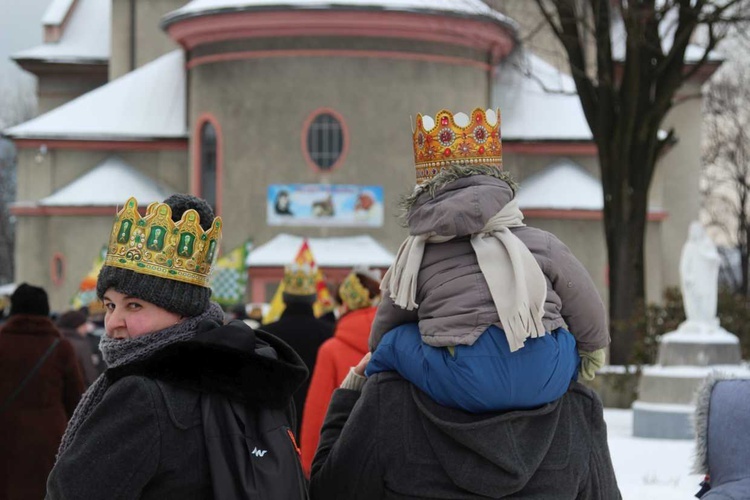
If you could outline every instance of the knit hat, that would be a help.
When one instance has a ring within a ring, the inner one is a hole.
[[[64,313],[57,319],[56,324],[59,328],[68,329],[76,329],[87,322],[87,317],[82,311],[71,310]]]
[[[138,298],[156,305],[162,308],[186,317],[198,316],[208,308],[211,294],[210,288],[170,279],[139,273],[135,271],[111,266],[104,266],[99,274],[97,284],[97,296],[102,299],[106,291],[111,288],[118,292]],[[193,209],[198,213],[200,220],[200,226],[206,231],[210,229],[214,220],[214,213],[209,204],[204,200],[188,194],[174,194],[162,202],[171,208],[172,220],[178,222],[186,210]]]
[[[11,296],[11,306],[10,315],[23,314],[28,315],[49,316],[50,311],[47,292],[42,288],[30,285],[26,283],[21,283],[16,289]]]

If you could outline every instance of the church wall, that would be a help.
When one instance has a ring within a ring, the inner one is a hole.
[[[65,308],[72,297],[80,281],[89,270],[98,251],[107,241],[113,217],[102,216],[18,216],[16,228],[16,248],[15,263],[16,280],[37,284],[47,289],[53,308]],[[187,151],[123,151],[69,150],[49,149],[46,155],[39,155],[37,149],[19,149],[17,201],[22,202],[37,201],[53,193],[88,172],[111,154],[116,153],[126,162],[152,179],[161,182],[174,191],[187,192]],[[53,283],[50,273],[50,264],[56,252],[63,257],[66,272],[64,281],[59,284]]]
[[[183,6],[186,0],[112,0],[112,40],[109,76],[111,80],[117,78],[134,69],[131,65],[131,3],[135,2],[135,30],[136,34],[135,47],[135,67],[139,67],[179,47],[159,26],[159,20],[166,14]]]
[[[187,151],[104,151],[94,150],[48,149],[47,154],[41,155],[38,149],[19,149],[18,188],[17,201],[36,201],[69,184],[95,167],[109,156],[115,154],[152,179],[162,183],[176,191],[187,191]]]
[[[63,311],[70,307],[70,301],[75,294],[81,281],[90,270],[101,247],[106,244],[112,227],[113,217],[107,216],[67,216],[37,217],[21,216],[17,219],[16,234],[18,248],[24,248],[24,252],[16,253],[16,282],[24,281],[43,287],[48,292],[51,310],[56,311]],[[57,284],[53,279],[53,257],[57,254],[62,257],[64,273],[61,281]]]
[[[700,86],[692,84],[685,87],[680,94],[683,100],[676,105],[668,115],[664,125],[665,131],[674,126],[678,142],[663,158],[656,167],[660,182],[658,188],[661,192],[663,206],[670,216],[665,222],[660,236],[664,255],[665,264],[662,268],[662,278],[664,286],[679,286],[679,260],[682,247],[686,241],[690,222],[698,219],[701,201],[699,194],[699,179],[702,169],[701,151],[702,135],[702,103]]]
[[[370,234],[394,252],[406,234],[395,218],[399,197],[412,189],[415,181],[411,135],[413,120],[418,112],[433,114],[442,108],[467,111],[488,103],[488,73],[481,68],[422,61],[351,57],[299,57],[250,59],[202,64],[190,69],[189,84],[191,132],[195,141],[197,120],[208,113],[217,120],[223,134],[223,214],[226,226],[225,248],[232,248],[251,235],[259,245],[282,231],[312,237]],[[379,185],[384,187],[385,222],[382,228],[267,227],[266,222],[266,196],[268,184],[317,183]],[[329,108],[342,116],[349,138],[348,154],[342,164],[330,173],[318,173],[306,161],[302,143],[303,126],[312,113],[321,108]],[[401,42],[402,47],[414,50],[415,44]],[[357,46],[362,41],[352,40],[346,47]]]

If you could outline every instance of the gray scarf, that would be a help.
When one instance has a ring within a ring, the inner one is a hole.
[[[222,324],[224,317],[221,307],[217,304],[212,302],[204,313],[198,316],[188,318],[177,324],[162,330],[135,338],[116,340],[103,335],[99,345],[108,368],[114,368],[145,360],[168,345],[189,340],[195,336],[198,325],[204,320],[215,320]],[[106,373],[97,378],[84,394],[75,410],[66,430],[59,448],[58,457],[69,447],[81,426],[101,401],[110,385]]]
[[[542,321],[547,290],[546,279],[536,260],[524,243],[511,232],[509,228],[523,226],[523,216],[514,198],[486,223],[485,227],[477,233],[473,234],[470,241],[477,257],[478,264],[487,283],[512,353],[523,347],[526,338],[543,336],[545,331]],[[417,279],[426,243],[441,243],[452,239],[456,236],[440,236],[432,233],[409,236],[401,245],[394,264],[388,270],[381,283],[381,289],[390,291],[390,298],[400,307],[409,310],[417,308],[416,297]]]

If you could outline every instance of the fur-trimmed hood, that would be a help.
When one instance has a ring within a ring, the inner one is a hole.
[[[293,349],[275,336],[261,330],[253,330],[241,321],[234,321],[220,327],[215,321],[209,320],[201,323],[198,333],[190,340],[169,345],[143,361],[108,369],[107,375],[112,383],[126,376],[139,375],[171,383],[176,386],[206,393],[220,394],[249,405],[283,409],[288,405],[293,394],[308,376],[308,371],[301,359]]]
[[[696,439],[695,462],[693,468],[694,473],[709,474],[711,478],[711,491],[716,492],[717,488],[727,488],[728,493],[742,482],[742,488],[750,488],[750,473],[746,465],[750,462],[750,435],[747,431],[750,420],[750,374],[742,378],[716,372],[708,377],[696,394],[696,408],[694,419]]]

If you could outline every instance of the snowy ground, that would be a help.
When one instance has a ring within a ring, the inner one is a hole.
[[[637,438],[632,436],[632,411],[606,408],[605,412],[610,450],[617,479],[624,500],[684,500],[692,498],[699,489],[702,476],[690,474],[694,449],[693,441]]]

